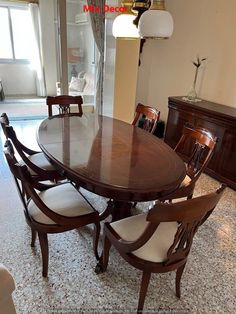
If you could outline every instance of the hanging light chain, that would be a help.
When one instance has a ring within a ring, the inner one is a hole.
[[[126,8],[125,12],[122,14],[133,14],[132,8],[133,6],[133,0],[123,0],[121,3],[122,6]]]
[[[150,7],[150,10],[166,10],[165,7],[165,1],[163,0],[152,0],[152,3]]]

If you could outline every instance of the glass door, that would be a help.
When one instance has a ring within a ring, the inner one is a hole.
[[[59,0],[58,4],[59,12],[58,11],[59,19],[59,41],[61,77],[60,81],[62,86],[62,90],[64,94],[66,93],[74,96],[80,94],[83,98],[84,105],[94,106],[95,84],[95,79],[96,51],[96,47],[90,20],[89,12],[84,12],[84,6],[88,2],[85,0],[66,0],[66,2]]]

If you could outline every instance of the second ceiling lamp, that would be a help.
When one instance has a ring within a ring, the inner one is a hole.
[[[123,0],[121,4],[127,8],[126,12],[122,14],[117,16],[113,24],[113,34],[117,39],[118,37],[125,38],[168,38],[172,35],[173,31],[173,19],[171,15],[165,8],[165,0],[133,0]]]

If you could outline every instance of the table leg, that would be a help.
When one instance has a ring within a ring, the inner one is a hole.
[[[112,218],[111,222],[115,221],[131,216],[131,212],[132,204],[131,202],[127,202],[114,200],[109,200],[107,203],[107,208],[101,213],[100,214],[100,221],[104,220],[105,219],[111,214]]]
[[[112,218],[112,222],[115,221],[131,216],[131,213],[132,203],[130,202],[121,201],[113,200],[113,205],[111,211]]]

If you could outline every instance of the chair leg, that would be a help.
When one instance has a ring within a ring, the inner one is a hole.
[[[191,194],[187,196],[187,200],[192,199],[193,195],[194,194]]]
[[[98,244],[100,233],[101,228],[100,223],[95,223],[94,228],[93,244],[94,253],[97,260],[99,260],[98,248]]]
[[[151,275],[151,272],[147,272],[143,271],[143,273],[142,278],[140,291],[139,296],[139,300],[137,313],[139,314],[143,312],[143,308],[146,295],[150,279]]]
[[[109,252],[111,247],[111,243],[107,236],[104,237],[103,246],[103,250],[102,263],[102,267],[103,271],[106,271],[108,265],[109,257]]]
[[[49,257],[48,240],[47,235],[46,233],[42,233],[38,232],[38,235],[41,249],[42,259],[43,268],[42,273],[43,277],[47,277],[48,273],[48,263]]]
[[[103,242],[103,252],[101,256],[97,265],[96,264],[95,272],[98,274],[106,271],[108,264],[109,256],[109,252],[111,245],[111,243],[108,238],[104,235]]]
[[[36,238],[37,234],[35,230],[31,228],[31,247],[34,247],[35,245]]]
[[[175,287],[176,285],[176,295],[179,299],[181,296],[180,285],[181,279],[186,263],[184,264],[180,267],[177,269],[176,274]]]

